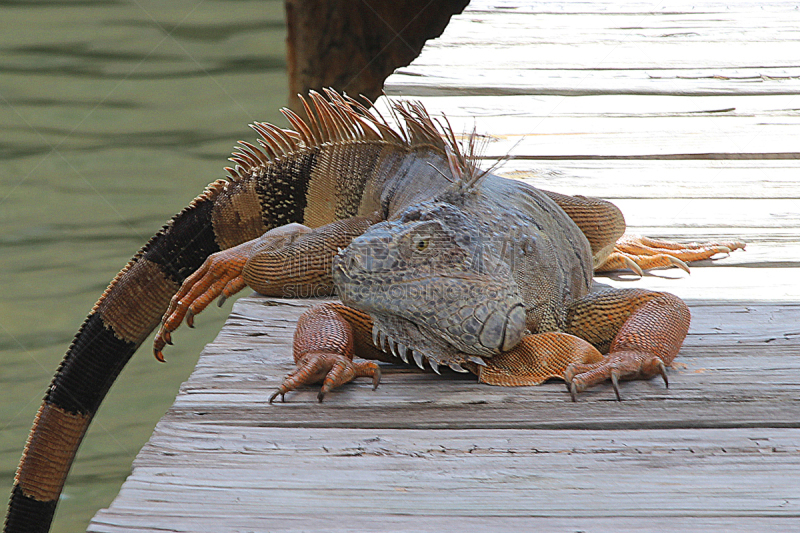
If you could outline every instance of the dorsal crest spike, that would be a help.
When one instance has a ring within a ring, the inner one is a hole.
[[[388,125],[388,122],[370,100],[363,96],[362,97],[373,106],[371,109],[367,109],[362,106],[364,114],[364,118],[370,122],[377,130],[380,136],[384,139],[394,142],[405,144],[404,138],[394,129]]]
[[[303,142],[302,135],[299,133],[293,130],[281,128],[280,130],[282,134],[287,141],[291,146],[293,151],[297,149]]]
[[[336,142],[342,140],[340,134],[341,133],[331,114],[330,105],[328,102],[323,96],[316,92],[310,93],[311,97],[314,102],[320,122],[325,131],[327,140],[330,142]]]
[[[264,128],[262,123],[255,123],[250,125],[251,128],[262,137],[258,141],[261,146],[268,150],[271,160],[283,154],[282,148],[274,141],[270,137],[267,132],[266,128]]]
[[[330,108],[332,117],[340,129],[340,135],[345,140],[356,140],[358,136],[356,131],[357,123],[350,118],[349,110],[346,103],[341,100],[334,100],[334,105]]]
[[[262,139],[257,139],[257,141],[264,150],[267,155],[271,161],[275,160],[279,155],[271,145],[266,142]]]
[[[283,107],[280,112],[284,115],[295,130],[300,136],[300,140],[307,146],[314,144],[314,137],[312,132],[300,117],[290,109]]]
[[[309,97],[313,105],[314,111],[310,116],[316,116],[320,135],[320,141],[323,143],[333,141],[332,134],[325,119],[322,104],[319,102],[324,100],[317,92],[312,90],[313,91],[309,91]]]
[[[269,123],[261,123],[268,136],[278,144],[285,155],[286,154],[292,152],[294,148],[293,144],[289,138],[284,134],[282,129]]]
[[[375,109],[376,113],[378,111],[375,108],[374,104],[370,99],[363,95],[358,96],[362,99],[369,105],[369,108],[363,104],[357,100],[345,94],[343,97],[346,103],[349,105],[350,109],[359,114],[365,116],[371,116],[372,114],[370,108]]]
[[[246,141],[239,141],[239,143],[245,148],[241,150],[248,154],[257,159],[257,161],[263,165],[270,163],[270,158],[265,154],[256,146]]]
[[[347,127],[340,118],[338,111],[332,103],[326,102],[323,108],[325,117],[328,120],[329,128],[335,132],[336,140],[339,141],[347,140],[349,136]]]
[[[332,88],[328,87],[323,89],[323,91],[327,97],[330,102],[334,103],[338,107],[346,103],[343,95],[336,91]]]
[[[242,176],[239,175],[233,168],[229,167],[224,167],[224,170],[228,173],[229,177],[229,180],[233,182],[237,182],[241,180]]]
[[[303,106],[305,112],[308,118],[308,127],[311,133],[314,140],[314,144],[318,145],[323,142],[319,126],[313,111],[312,110],[305,97],[298,95]]]
[[[241,153],[235,152],[228,160],[236,164],[237,170],[244,171],[251,171],[258,166],[244,157],[243,157]]]
[[[286,148],[282,143],[278,141],[270,131],[270,125],[266,123],[256,123],[253,127],[261,136],[264,141],[268,144],[275,155],[275,157],[279,157],[287,153]]]
[[[241,146],[238,151],[233,154],[242,158],[252,166],[256,167],[261,165],[261,161],[254,155],[256,154],[251,154],[248,150]]]
[[[415,101],[389,101],[387,108],[390,116],[384,117],[369,99],[361,96],[362,102],[327,87],[320,92],[311,90],[306,96],[298,95],[307,117],[303,118],[293,111],[285,108],[281,110],[292,129],[283,129],[265,122],[255,122],[250,126],[261,137],[255,142],[240,141],[230,159],[234,164],[233,168],[227,167],[226,171],[234,181],[261,173],[272,164],[302,149],[316,148],[329,143],[347,143],[373,141],[409,148],[424,146],[441,154],[443,163],[436,163],[437,171],[452,175],[453,187],[459,191],[472,191],[489,171],[479,171],[478,164],[481,137],[474,132],[468,136],[456,136],[446,116],[432,118],[423,105]]]

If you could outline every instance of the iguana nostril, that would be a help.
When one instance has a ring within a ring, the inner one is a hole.
[[[524,308],[520,303],[512,308],[510,312],[493,311],[487,318],[480,333],[480,341],[483,346],[497,352],[506,351],[514,347],[523,337],[526,326],[526,318]]]
[[[500,348],[503,344],[503,340],[506,318],[505,314],[498,311],[494,311],[487,318],[480,333],[480,341],[483,346],[499,353]]]

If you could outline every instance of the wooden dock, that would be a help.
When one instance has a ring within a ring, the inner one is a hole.
[[[313,302],[249,296],[238,301],[218,338],[205,349],[195,370],[133,465],[133,471],[110,508],[97,513],[89,532],[510,531],[791,531],[800,525],[800,153],[800,9],[788,2],[673,2],[667,3],[583,1],[534,3],[474,0],[439,39],[428,43],[419,59],[387,80],[388,94],[421,100],[434,113],[445,112],[457,131],[475,126],[490,137],[486,157],[515,156],[499,171],[547,189],[609,198],[621,207],[633,232],[674,239],[739,237],[749,242],[746,252],[694,265],[690,276],[676,270],[654,272],[639,280],[625,273],[596,279],[599,284],[669,290],[687,300],[693,313],[692,328],[666,388],[659,380],[622,384],[623,403],[616,402],[609,385],[591,389],[572,403],[561,382],[516,390],[476,384],[474,378],[445,371],[443,377],[409,368],[385,367],[383,383],[374,393],[365,379],[332,393],[319,405],[311,388],[287,395],[287,404],[266,402],[291,366],[291,338],[296,317]]]

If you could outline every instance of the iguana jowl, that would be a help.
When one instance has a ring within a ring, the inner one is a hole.
[[[743,247],[739,242],[683,245],[622,238],[625,227],[621,212],[607,201],[549,193],[478,170],[469,150],[463,152],[449,128],[438,128],[420,105],[395,105],[405,124],[398,129],[350,99],[329,91],[326,98],[312,92],[307,122],[285,109],[293,131],[261,123],[252,126],[262,136],[258,146],[242,141],[228,180],[217,180],[151,239],[109,285],[76,335],[49,388],[35,420],[17,472],[4,532],[47,531],[69,468],[88,425],[116,376],[150,332],[163,323],[154,343],[157,358],[184,317],[188,323],[217,296],[228,297],[248,285],[262,294],[279,296],[332,294],[335,284],[345,304],[327,303],[309,310],[298,322],[294,348],[298,368],[272,397],[304,384],[323,381],[321,395],[356,376],[371,376],[377,386],[380,368],[372,361],[352,362],[353,353],[370,358],[407,361],[476,372],[482,382],[509,385],[535,384],[549,377],[565,377],[573,394],[599,381],[650,377],[663,372],[678,352],[689,325],[689,311],[677,296],[640,290],[616,290],[589,294],[592,269],[647,268],[677,265]]]

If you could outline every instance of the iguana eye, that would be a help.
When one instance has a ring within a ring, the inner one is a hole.
[[[415,235],[413,239],[413,245],[417,251],[423,251],[427,249],[429,245],[430,240],[430,236]]]

